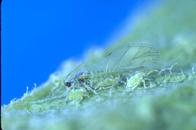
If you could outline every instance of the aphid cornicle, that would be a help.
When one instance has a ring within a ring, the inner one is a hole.
[[[141,45],[131,46],[133,45],[129,45],[127,46],[122,47],[118,47],[111,49],[107,50],[103,53],[103,57],[98,60],[94,60],[92,64],[89,60],[89,62],[84,63],[80,65],[72,72],[68,75],[64,83],[66,87],[73,88],[84,88],[89,91],[93,91],[93,93],[96,93],[96,91],[106,89],[115,86],[125,85],[129,80],[126,79],[131,75],[137,70],[144,70],[152,67],[152,65],[156,59],[153,59],[157,57],[158,53],[154,48],[150,46]]]

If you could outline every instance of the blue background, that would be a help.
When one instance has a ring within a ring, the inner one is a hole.
[[[2,4],[2,104],[7,104],[12,99],[21,97],[26,90],[26,86],[29,86],[30,90],[33,86],[33,83],[40,84],[47,80],[48,76],[57,69],[62,61],[72,58],[79,58],[85,51],[85,50],[93,45],[103,46],[104,44],[121,25],[128,16],[129,15],[134,15],[134,10],[138,7],[146,6],[144,0],[122,0],[118,1],[112,0],[42,0],[4,0]]]

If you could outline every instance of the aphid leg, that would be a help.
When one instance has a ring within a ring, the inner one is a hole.
[[[133,90],[139,86],[136,85],[132,87],[132,91]]]
[[[126,86],[127,78],[126,77],[121,75],[118,82],[118,85],[121,85]]]
[[[149,87],[152,88],[154,87],[152,83],[151,82],[150,80],[149,83],[150,84]]]
[[[92,92],[97,95],[98,93],[93,89],[89,86],[88,85],[84,85],[84,86],[87,90]]]
[[[113,94],[113,87],[115,87],[115,85],[113,85],[110,89],[109,87],[108,95],[111,97]]]
[[[151,88],[153,88],[159,85],[158,84],[157,82],[153,80],[149,80],[149,87]]]
[[[159,73],[159,71],[157,70],[152,70],[153,71],[149,71],[147,74],[147,76],[148,76],[153,73]]]
[[[142,79],[141,83],[142,82],[143,83],[143,87],[146,88],[148,87],[146,87],[146,83],[145,79]]]
[[[160,75],[165,72],[168,71],[169,71],[169,75],[171,76],[173,72],[172,71],[174,67],[175,65],[176,67],[176,62],[175,64],[170,66],[170,67],[162,69],[159,71],[159,75]]]
[[[146,88],[149,87],[149,88],[153,88],[152,81],[151,83],[152,80],[148,78],[145,78],[145,82]],[[146,82],[148,82],[148,85],[146,85]]]
[[[161,75],[165,70],[166,69],[161,69],[158,74]]]
[[[170,73],[170,75],[172,75],[172,71],[175,65],[176,67],[177,63],[176,63],[172,65],[168,68],[168,69]]]
[[[185,74],[183,70],[181,69],[180,71],[183,76],[185,76]]]

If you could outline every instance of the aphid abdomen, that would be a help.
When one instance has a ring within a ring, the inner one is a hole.
[[[98,73],[94,73],[91,77],[90,81],[93,86],[94,89],[98,90],[107,89],[113,86],[118,84],[120,79],[120,74],[117,74],[117,72],[112,72],[114,73],[110,72],[111,73],[107,72],[100,72]]]

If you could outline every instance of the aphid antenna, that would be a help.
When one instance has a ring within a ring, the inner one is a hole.
[[[86,85],[87,86],[83,86],[88,90],[89,90],[95,94],[96,95],[98,95],[98,93],[96,92],[97,91],[92,88]]]

